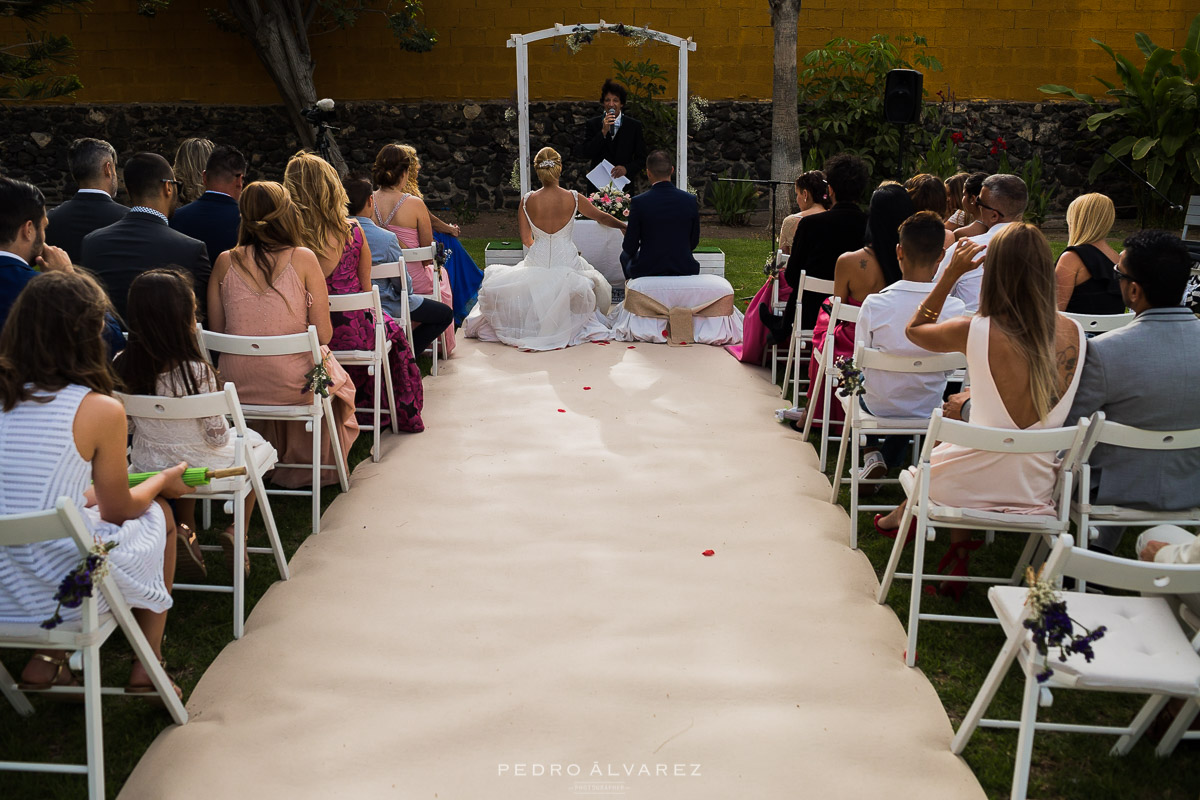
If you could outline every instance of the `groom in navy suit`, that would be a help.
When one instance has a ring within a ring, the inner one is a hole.
[[[677,188],[670,182],[675,168],[665,151],[657,150],[646,158],[646,172],[651,182],[651,188],[632,199],[629,219],[620,258],[626,279],[652,275],[699,275],[699,265],[692,254],[698,243],[700,234],[698,201],[694,195]]]
[[[247,164],[244,156],[235,148],[218,144],[209,157],[203,175],[206,192],[194,201],[178,209],[170,219],[170,228],[205,243],[209,264],[215,263],[220,254],[237,246],[240,223],[240,214],[238,204],[243,186]]]

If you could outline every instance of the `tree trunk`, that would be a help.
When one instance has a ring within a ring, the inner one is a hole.
[[[304,148],[318,149],[313,126],[300,114],[301,110],[312,106],[318,100],[312,76],[315,65],[309,48],[307,29],[311,18],[297,2],[285,0],[230,0],[229,6],[249,38],[257,55],[276,85],[288,116]],[[327,133],[330,149],[330,161],[341,176],[347,173],[347,167],[332,133]]]
[[[773,38],[772,147],[771,179],[781,181],[794,181],[803,169],[803,163],[799,136],[797,48],[798,17],[802,0],[769,0],[774,34]],[[782,211],[781,217],[791,212],[793,189],[789,186],[779,186],[775,188],[777,208]]]

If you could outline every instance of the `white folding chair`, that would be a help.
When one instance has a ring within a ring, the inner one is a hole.
[[[418,248],[404,248],[401,253],[405,262],[413,262],[434,261],[433,279],[430,295],[419,295],[426,299],[441,302],[441,295],[440,288],[442,277],[442,265],[438,263],[436,244]],[[438,376],[439,349],[444,354],[448,352],[448,348],[445,333],[442,333],[431,345],[433,357],[431,371],[432,376]]]
[[[249,447],[245,418],[234,384],[226,382],[223,391],[183,397],[115,394],[124,404],[129,417],[162,420],[202,419],[206,417],[224,416],[233,419],[230,435],[234,437],[234,467],[246,467],[246,475],[215,479],[208,484],[196,487],[184,497],[206,501],[219,500],[231,502],[234,522],[234,564],[232,585],[175,583],[174,589],[224,593],[233,595],[233,630],[235,640],[244,633],[245,574],[242,568],[246,553],[274,555],[281,580],[289,580],[289,569],[269,500],[263,482],[263,475],[276,465],[277,453],[268,443],[255,450]],[[254,495],[266,529],[270,547],[247,547],[244,543],[248,524],[245,513],[245,502],[250,493]],[[221,551],[222,547],[215,545],[201,545],[201,551]],[[195,464],[190,466],[204,467],[212,465]]]
[[[1164,597],[1098,595],[1079,592],[1062,592],[1070,616],[1091,630],[1102,624],[1109,628],[1095,646],[1095,657],[1090,663],[1077,655],[1064,662],[1039,655],[1024,622],[1030,616],[1026,587],[992,587],[987,594],[1005,632],[1007,639],[951,743],[951,751],[961,755],[977,727],[1016,729],[1018,734],[1011,799],[1025,800],[1034,734],[1044,731],[1121,735],[1109,754],[1126,755],[1172,696],[1186,699],[1187,705],[1160,742],[1155,752],[1162,757],[1170,754],[1195,716],[1200,698],[1200,635],[1189,641]],[[1071,535],[1058,535],[1042,576],[1048,580],[1067,574],[1124,590],[1175,595],[1200,592],[1200,565],[1158,564],[1114,557],[1074,547]],[[1128,726],[1104,726],[1037,722],[1038,706],[1050,706],[1052,690],[1066,689],[1147,694],[1152,696]],[[1025,680],[1019,721],[982,718],[1014,661],[1018,661]],[[1054,673],[1041,684],[1037,678],[1049,661]]]
[[[1089,461],[1096,446],[1106,445],[1136,450],[1166,452],[1200,448],[1200,429],[1168,431],[1151,431],[1108,421],[1102,411],[1092,415],[1088,440],[1078,458],[1078,500],[1071,504],[1071,516],[1081,539],[1086,535],[1090,541],[1098,538],[1100,527],[1149,527],[1164,524],[1187,526],[1200,525],[1200,507],[1166,511],[1158,511],[1115,505],[1094,504],[1091,499],[1091,466]]]
[[[802,373],[800,367],[801,363],[807,365],[810,356],[803,355],[805,350],[811,351],[812,329],[802,329],[803,310],[806,304],[819,303],[834,293],[834,281],[809,277],[805,272],[801,270],[794,293],[797,298],[787,361],[781,387],[781,394],[785,393],[790,377],[792,381],[792,398],[793,406],[799,406],[800,386],[808,387],[807,369]]]
[[[1042,538],[1068,532],[1072,474],[1071,468],[1084,444],[1090,421],[1083,418],[1076,427],[1033,430],[991,428],[945,419],[940,408],[934,410],[916,471],[904,471],[899,479],[908,499],[877,597],[879,604],[885,603],[893,580],[897,578],[911,580],[906,664],[911,667],[916,663],[918,626],[921,620],[995,624],[997,620],[989,618],[921,613],[922,583],[926,578],[973,583],[1016,584]],[[1066,452],[1053,494],[1056,515],[1017,514],[937,505],[929,498],[932,450],[937,442],[949,443],[981,451],[1008,454],[1022,454]],[[926,542],[935,540],[937,528],[1011,532],[1028,535],[1027,543],[1010,578],[942,576],[924,573]],[[898,573],[897,569],[912,519],[916,520],[913,573]]]
[[[771,279],[771,289],[769,299],[769,309],[773,315],[781,315],[786,309],[786,301],[781,301],[779,286],[784,279],[783,274],[790,256],[777,249],[774,260],[774,274]],[[778,362],[780,358],[780,352],[779,342],[771,345],[764,354],[770,361],[771,371],[771,383],[776,384]]]
[[[860,511],[889,511],[893,506],[859,505],[859,487],[864,484],[898,483],[897,479],[882,478],[864,480],[860,473],[860,448],[865,434],[913,436],[914,459],[919,452],[921,440],[929,426],[929,417],[889,418],[876,416],[864,409],[857,395],[839,398],[846,413],[832,487],[831,502],[836,504],[843,479],[846,454],[848,443],[851,451],[849,476],[850,492],[851,549],[857,549],[858,515]],[[965,354],[955,353],[920,356],[899,356],[864,347],[858,342],[853,361],[860,370],[909,374],[949,373],[966,367]]]
[[[1078,322],[1086,334],[1099,334],[1120,328],[1132,321],[1137,316],[1132,312],[1108,315],[1094,315],[1063,312],[1065,316]]]
[[[819,470],[823,472],[825,468],[829,441],[829,428],[834,424],[844,427],[841,423],[831,421],[832,390],[838,379],[836,372],[834,346],[837,325],[841,322],[857,323],[860,311],[860,307],[842,303],[841,298],[833,297],[828,326],[815,378],[816,385],[813,397],[820,393],[823,401],[820,438],[818,450],[819,454]],[[806,407],[805,421],[802,436],[806,442],[814,421],[813,402]]]
[[[80,620],[67,620],[51,630],[44,630],[39,623],[0,623],[0,647],[22,649],[47,649],[83,652],[83,686],[58,686],[30,693],[47,694],[83,694],[87,761],[85,765],[27,762],[0,761],[0,771],[48,772],[87,775],[89,799],[100,800],[105,796],[104,758],[101,695],[127,695],[124,688],[103,687],[100,668],[100,647],[117,628],[121,629],[175,723],[187,723],[188,714],[113,579],[110,575],[95,582],[92,597],[83,599]],[[53,509],[23,514],[0,516],[0,547],[27,545],[66,538],[74,541],[82,561],[94,545],[93,536],[70,497],[60,497]],[[0,663],[0,690],[21,717],[31,715],[34,709],[4,666]],[[108,605],[108,612],[99,613],[97,598],[102,596]]]
[[[412,336],[413,328],[408,293],[409,279],[404,260],[394,262],[383,262],[372,266],[371,277],[372,281],[388,279],[399,279],[402,283],[401,299],[402,313],[403,318],[397,321],[403,326],[410,349],[416,357]]]
[[[314,534],[320,530],[320,470],[336,470],[342,491],[348,491],[349,485],[347,468],[340,445],[337,420],[334,416],[331,397],[323,397],[317,392],[311,392],[311,402],[301,405],[272,405],[242,404],[244,418],[290,422],[304,422],[306,430],[312,433],[312,461],[308,464],[276,464],[277,468],[312,469],[312,485],[310,489],[270,489],[267,493],[283,496],[312,496],[312,529]],[[311,356],[313,366],[323,363],[323,356],[314,325],[310,325],[305,333],[276,336],[240,336],[206,331],[198,322],[197,329],[202,351],[248,356],[273,356],[303,353]],[[328,432],[334,461],[333,465],[321,464],[321,437],[323,419]]]
[[[388,359],[392,349],[392,342],[386,335],[378,287],[372,286],[371,291],[329,296],[330,311],[343,313],[359,311],[373,314],[374,346],[372,350],[333,350],[333,355],[343,367],[364,366],[373,378],[373,405],[371,409],[355,409],[356,414],[372,413],[372,424],[360,424],[360,430],[370,430],[373,435],[372,460],[377,463],[380,459],[380,445],[382,406],[382,395],[386,393],[386,400],[389,410],[393,434],[399,432],[391,372]]]

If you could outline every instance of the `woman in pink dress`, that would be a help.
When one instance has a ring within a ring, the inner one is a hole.
[[[1060,427],[1065,421],[1078,387],[1087,342],[1080,325],[1056,311],[1053,261],[1048,243],[1035,226],[1015,222],[994,236],[981,257],[982,245],[960,240],[948,267],[907,327],[908,338],[915,344],[933,352],[965,352],[971,381],[971,423],[989,427],[1026,430]],[[1059,465],[1053,454],[1006,454],[978,451],[944,442],[934,449],[931,462],[930,499],[937,504],[998,512],[1033,514],[1055,514],[1052,496]],[[985,266],[979,311],[975,317],[961,317],[937,323],[944,301],[959,278],[981,264]],[[955,576],[966,576],[971,552],[981,545],[965,530],[952,530],[950,548],[937,569]],[[876,529],[884,536],[895,537],[905,507],[875,518]],[[965,582],[944,582],[937,591],[960,598],[966,586]]]
[[[374,193],[375,223],[395,233],[404,249],[429,246],[433,241],[432,221],[423,200],[405,191],[412,165],[411,159],[399,145],[387,144],[378,152],[372,171],[372,177],[379,189]],[[414,292],[421,295],[431,295],[436,265],[431,261],[405,264]],[[440,280],[440,302],[454,308],[454,301],[450,280],[444,274]],[[455,348],[454,330],[448,327],[443,334],[446,341],[445,356],[449,356]]]
[[[835,267],[834,292],[844,305],[861,306],[866,297],[882,290],[902,278],[896,252],[899,226],[916,211],[909,196],[901,184],[891,183],[878,188],[873,194],[870,203],[865,247],[840,255]],[[812,343],[812,357],[809,362],[809,387],[805,415],[815,414],[814,423],[818,428],[823,415],[824,395],[819,392],[816,380],[830,320],[831,298],[823,303],[814,327]],[[836,325],[834,335],[834,358],[853,356],[856,324],[842,321]],[[831,430],[840,433],[844,413],[840,402],[831,403],[830,415]],[[798,430],[804,427],[804,419],[792,423]]]
[[[208,287],[208,328],[216,332],[248,336],[269,336],[301,333],[314,324],[325,355],[325,368],[333,382],[330,390],[342,454],[345,459],[360,429],[354,417],[354,387],[347,373],[328,351],[332,330],[325,279],[313,251],[299,245],[301,238],[301,214],[282,185],[272,182],[255,182],[245,187],[239,201],[241,220],[238,246],[218,256]],[[244,404],[306,405],[313,401],[304,376],[314,367],[310,355],[246,356],[223,354],[219,363],[219,382],[233,381]],[[251,424],[276,448],[281,463],[311,463],[313,438],[302,422],[258,421]],[[311,486],[312,469],[276,469],[270,479],[283,487]],[[321,463],[333,464],[329,437],[323,437]],[[321,484],[338,482],[335,470],[323,470]]]
[[[767,332],[759,317],[758,308],[761,304],[770,302],[772,285],[778,281],[778,300],[783,303],[790,297],[792,289],[783,278],[783,270],[771,275],[749,303],[745,312],[742,344],[727,346],[727,350],[738,360],[745,363],[761,364],[765,347],[768,345]],[[795,184],[796,201],[801,211],[785,218],[782,224],[779,243],[783,254],[789,254],[797,225],[800,218],[823,212],[831,205],[824,173],[819,170],[811,170],[798,177]]]
[[[285,170],[285,183],[294,200],[306,210],[303,233],[305,244],[316,253],[329,295],[348,294],[371,290],[371,253],[358,222],[344,214],[349,202],[344,188],[332,166],[314,154],[301,152],[291,158]],[[420,372],[402,327],[384,312],[385,334],[392,343],[389,361],[399,429],[408,432],[420,432],[425,429],[420,415],[423,405],[423,389]],[[330,347],[335,350],[371,350],[374,346],[373,322],[365,312],[335,313]],[[351,374],[357,387],[358,408],[373,408],[374,379],[365,367],[353,366]]]

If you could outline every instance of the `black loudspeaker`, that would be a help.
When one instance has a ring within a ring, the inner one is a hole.
[[[923,96],[923,75],[920,71],[905,69],[892,69],[886,75],[884,103],[884,117],[887,122],[898,124],[906,124],[917,123],[920,119]]]

